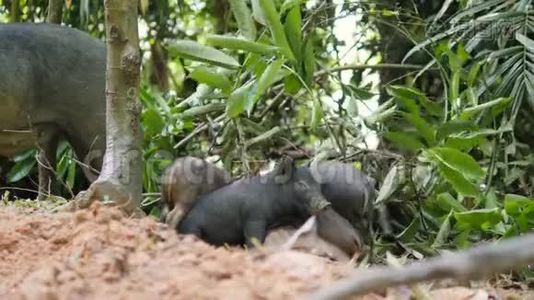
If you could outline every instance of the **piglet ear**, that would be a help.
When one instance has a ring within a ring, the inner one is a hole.
[[[276,183],[281,184],[288,182],[291,178],[295,169],[295,164],[292,158],[288,156],[283,156],[279,162],[276,165],[272,173],[274,175],[275,181]]]

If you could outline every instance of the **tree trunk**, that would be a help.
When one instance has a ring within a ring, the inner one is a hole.
[[[139,50],[137,16],[137,1],[127,0],[104,0],[107,54],[106,79],[106,151],[104,157],[103,166],[99,177],[90,187],[87,192],[81,192],[67,208],[69,210],[85,208],[95,201],[106,201],[118,206],[128,213],[143,214],[139,207],[142,194],[142,171],[141,148],[142,134],[140,124],[141,105],[139,100],[140,66],[141,59]]]
[[[63,0],[49,0],[48,7],[47,23],[61,24],[62,19],[63,7]]]
[[[10,15],[10,19],[11,23],[15,23],[20,21],[20,0],[12,0],[11,4]]]

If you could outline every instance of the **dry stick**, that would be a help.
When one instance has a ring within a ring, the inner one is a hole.
[[[467,250],[429,259],[425,261],[413,263],[401,268],[379,267],[357,274],[352,277],[337,282],[312,294],[308,299],[342,299],[351,296],[361,295],[393,286],[415,283],[425,281],[449,278],[462,279],[479,279],[494,274],[524,267],[534,262],[534,234],[530,233],[521,237],[511,238],[492,245],[481,245]]]
[[[172,148],[177,149],[184,145],[190,140],[205,130],[208,129],[209,126],[206,121],[196,128],[187,136],[179,142]],[[214,122],[218,122],[223,120],[226,114],[222,114],[212,121]]]

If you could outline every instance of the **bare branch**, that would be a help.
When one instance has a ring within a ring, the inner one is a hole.
[[[482,245],[463,251],[429,259],[425,261],[413,263],[402,268],[379,267],[357,274],[352,277],[340,281],[318,291],[308,299],[342,299],[351,296],[360,295],[394,286],[409,284],[425,281],[449,278],[462,279],[479,279],[494,274],[524,267],[534,263],[534,234],[529,234],[521,237],[510,238],[497,244],[487,245]]]

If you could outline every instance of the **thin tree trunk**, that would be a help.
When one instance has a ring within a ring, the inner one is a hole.
[[[15,23],[20,21],[20,0],[12,0],[11,4],[10,15],[10,19],[11,23]]]
[[[105,9],[107,56],[106,78],[107,126],[106,134],[107,140],[106,153],[104,157],[104,162],[99,181],[116,181],[126,189],[130,199],[138,206],[141,199],[142,185],[141,172],[142,174],[141,146],[142,134],[140,124],[141,105],[139,100],[140,66],[141,60],[139,46],[137,11],[137,1],[125,0],[104,0]]]
[[[139,215],[143,214],[139,207],[142,195],[142,171],[141,148],[142,134],[140,124],[141,105],[139,99],[140,70],[141,56],[140,58],[137,18],[137,1],[127,0],[104,0],[107,54],[106,79],[106,149],[102,169],[99,177],[86,192],[82,192],[65,209],[70,210],[86,208],[96,201],[110,202],[128,213]]]
[[[62,19],[63,7],[63,0],[49,0],[48,8],[47,23],[61,24]]]

